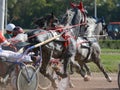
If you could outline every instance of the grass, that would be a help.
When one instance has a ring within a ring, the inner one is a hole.
[[[102,49],[101,54],[101,61],[104,67],[107,72],[118,72],[119,69],[118,66],[120,63],[120,50],[118,49]],[[93,63],[89,63],[88,65],[90,66],[91,71],[95,72],[99,72],[100,71],[97,66]]]
[[[119,53],[120,55],[120,49],[106,49],[104,48],[100,51],[103,53]]]

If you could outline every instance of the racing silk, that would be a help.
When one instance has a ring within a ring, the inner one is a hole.
[[[4,34],[5,38],[9,39],[13,37],[13,35],[11,34],[6,33]]]
[[[0,33],[0,43],[2,43],[6,40],[1,31]]]
[[[17,40],[20,40],[18,41],[24,42],[28,40],[28,35],[23,33],[18,34],[14,39]]]
[[[32,62],[31,57],[28,55],[24,55],[20,53],[7,50],[3,50],[1,46],[2,45],[6,45],[7,42],[8,44],[8,42],[2,34],[2,32],[0,32],[0,57],[4,57],[8,60],[13,61],[15,61],[19,59],[22,61],[27,62]]]
[[[15,44],[19,42],[26,42],[28,39],[28,35],[23,33],[21,33],[16,36],[8,40],[10,42],[14,43]]]
[[[1,31],[0,33],[0,45],[8,46],[10,44],[3,35]]]

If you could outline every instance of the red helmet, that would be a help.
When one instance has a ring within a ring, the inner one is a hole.
[[[21,27],[17,26],[16,26],[13,31],[13,36],[15,36],[21,33],[24,33],[24,31]]]

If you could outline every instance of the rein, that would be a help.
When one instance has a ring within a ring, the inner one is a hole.
[[[89,41],[83,41],[76,44],[77,47],[82,44],[85,43],[89,43]]]
[[[65,32],[62,30],[66,29],[69,29],[74,27],[82,25],[86,25],[86,23],[80,23],[82,24],[78,24],[70,26],[66,26],[62,28],[62,27],[58,29],[52,30],[52,31]],[[41,32],[39,33],[28,37],[28,39],[30,39],[34,37],[42,34],[46,34],[48,32]],[[17,51],[15,47],[14,46],[14,50]],[[50,31],[49,29],[48,31]],[[73,36],[72,38],[74,38]],[[19,42],[19,41],[18,40],[18,42]]]
[[[39,33],[28,37],[28,39],[29,39],[42,34],[45,34],[47,32],[41,32]]]
[[[79,26],[84,25],[86,25],[86,23],[80,23],[82,24],[77,24],[69,26],[65,26],[64,28],[56,29],[57,30],[64,29],[68,29]]]
[[[68,29],[79,26],[84,25],[86,25],[86,23],[82,23],[80,24],[73,25],[69,26],[66,26],[62,28],[61,26],[61,28],[52,30],[53,31],[58,31]],[[29,39],[42,34],[46,34],[48,32],[41,32],[39,33],[28,37]],[[49,28],[48,31],[50,30]]]

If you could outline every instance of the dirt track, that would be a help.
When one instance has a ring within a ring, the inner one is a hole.
[[[112,82],[107,82],[107,81],[103,75],[102,73],[93,73],[93,74],[90,81],[85,82],[81,76],[77,74],[72,75],[71,77],[72,81],[75,86],[74,88],[67,88],[67,90],[120,90],[118,89],[117,78],[117,73],[112,74],[114,73],[108,75],[112,78]]]
[[[72,80],[75,86],[74,88],[68,88],[68,90],[120,90],[118,89],[117,78],[117,73],[111,74],[109,74],[112,79],[112,80],[111,84],[110,82],[107,82],[102,73],[93,73],[93,74],[90,81],[86,82],[85,82],[82,77],[81,79],[79,75],[72,76]]]
[[[77,74],[75,74],[71,76],[72,81],[75,86],[74,88],[67,88],[67,90],[120,90],[118,89],[117,78],[117,73],[112,74],[114,73],[110,74],[109,74],[112,79],[112,82],[111,83],[107,82],[102,73],[93,73],[93,74],[90,81],[86,82],[82,79],[84,78],[81,78],[81,76]],[[4,88],[0,87],[0,90],[12,90],[8,84],[7,88]],[[53,90],[51,87],[49,90]]]

